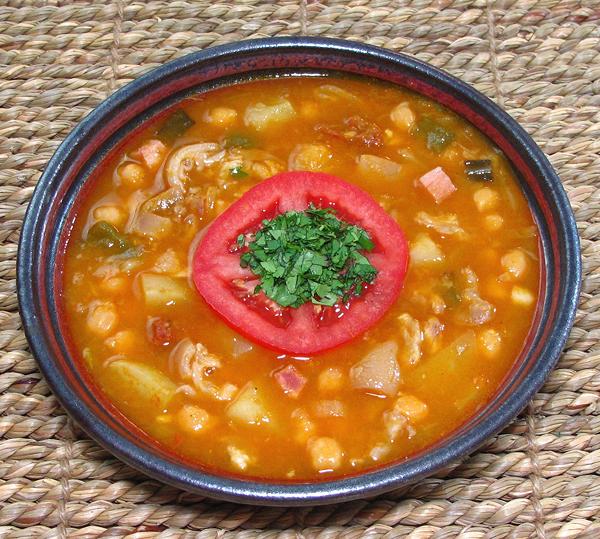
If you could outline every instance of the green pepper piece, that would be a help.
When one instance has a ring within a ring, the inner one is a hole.
[[[246,148],[250,148],[254,146],[254,142],[251,137],[242,134],[236,133],[226,136],[224,142],[225,148],[231,148],[235,147]]]
[[[454,139],[454,134],[441,125],[439,123],[428,117],[424,117],[418,121],[411,133],[423,136],[426,138],[427,148],[436,153],[441,153],[447,145],[451,143]]]
[[[98,221],[88,230],[87,237],[87,242],[94,245],[116,252],[122,252],[132,247],[131,243],[127,240],[125,236],[121,235],[114,226],[105,221]]]
[[[166,144],[171,144],[189,128],[196,123],[195,121],[187,115],[185,111],[179,109],[169,116],[155,134],[160,140]]]
[[[237,166],[230,169],[230,176],[236,179],[242,179],[248,177],[249,175],[241,166]]]

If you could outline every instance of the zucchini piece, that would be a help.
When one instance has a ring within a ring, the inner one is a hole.
[[[415,134],[425,137],[428,149],[436,153],[441,153],[445,148],[449,144],[455,139],[454,134],[450,131],[434,120],[428,117],[423,117],[416,123],[415,127],[411,130],[411,134]]]
[[[156,132],[156,136],[165,144],[170,145],[188,129],[195,124],[194,120],[188,116],[186,112],[180,109],[170,115]]]
[[[148,273],[143,273],[140,277],[140,281],[141,287],[146,304],[153,307],[160,306],[166,306],[185,302],[189,300],[189,288],[183,280],[160,274]]]
[[[119,402],[127,400],[126,404],[146,407],[151,404],[158,410],[165,409],[175,394],[177,386],[171,379],[158,370],[148,365],[124,359],[120,359],[110,363],[106,368],[106,381],[104,388],[111,398]]]
[[[133,247],[131,241],[129,241],[125,235],[120,234],[117,228],[105,221],[98,221],[88,229],[86,240],[89,244],[115,252],[124,252]]]
[[[491,160],[468,160],[464,162],[465,168],[465,172],[468,179],[476,181],[492,181],[493,177],[492,170],[492,164]]]

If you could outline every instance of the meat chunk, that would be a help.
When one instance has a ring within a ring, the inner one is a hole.
[[[158,169],[164,158],[167,152],[167,148],[160,140],[154,139],[150,139],[141,145],[133,154],[133,156],[142,160],[149,170],[154,171]]]
[[[156,346],[167,346],[171,344],[173,340],[173,330],[171,321],[160,317],[149,317],[147,323],[147,332],[149,341]]]
[[[434,199],[436,203],[440,203],[450,196],[456,189],[450,178],[443,169],[442,167],[436,167],[436,168],[423,175],[417,182],[430,193]]]
[[[307,382],[306,378],[292,365],[288,365],[275,371],[273,375],[278,384],[286,395],[292,398],[297,398]]]
[[[317,131],[321,132],[327,135],[353,143],[356,143],[368,147],[378,147],[383,145],[383,134],[381,128],[376,124],[357,115],[345,119],[342,125],[326,125],[320,124],[316,126]]]
[[[398,318],[400,329],[400,333],[404,341],[405,347],[403,351],[404,359],[408,364],[413,365],[417,363],[421,356],[421,350],[422,334],[419,322],[410,315],[406,313],[402,313]]]
[[[453,213],[441,214],[434,216],[422,211],[417,213],[415,220],[417,223],[426,227],[434,230],[441,235],[456,235],[460,237],[467,235],[459,223],[457,215]]]
[[[457,312],[457,321],[462,324],[471,326],[484,324],[490,321],[495,311],[494,306],[480,296],[477,275],[469,266],[461,270],[459,276],[460,281],[459,286],[461,289],[460,296],[461,304]]]

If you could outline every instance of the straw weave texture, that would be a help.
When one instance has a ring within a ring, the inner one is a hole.
[[[243,1],[126,1],[3,0],[0,13],[0,538],[61,537],[200,538],[235,537],[247,539],[380,537],[422,539],[600,539],[600,48],[600,0],[536,0],[514,1],[419,0]],[[147,479],[101,450],[69,421],[41,377],[28,350],[17,311],[15,265],[20,226],[34,186],[51,154],[76,123],[116,88],[156,66],[184,54],[221,43],[255,37],[302,34],[359,40],[416,56],[467,81],[507,109],[539,143],[561,175],[575,211],[582,240],[584,280],[577,321],[559,365],[523,415],[464,463],[414,486],[368,501],[305,509],[259,508],[206,500]]]

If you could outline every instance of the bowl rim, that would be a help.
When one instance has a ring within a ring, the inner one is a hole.
[[[581,261],[576,222],[562,183],[543,152],[519,124],[496,104],[469,85],[437,68],[408,56],[370,45],[338,39],[303,37],[269,37],[226,44],[192,53],[155,68],[116,91],[97,106],[70,132],[51,158],[36,187],[23,222],[17,257],[17,287],[20,312],[29,346],[49,385],[67,412],[90,436],[123,461],[146,474],[167,483],[212,497],[235,502],[283,506],[324,504],[373,496],[430,475],[457,459],[465,457],[509,423],[527,404],[557,362],[574,321],[581,284]],[[564,238],[561,247],[566,253],[565,267],[561,269],[560,281],[565,287],[565,294],[561,297],[553,332],[547,338],[535,364],[519,383],[506,401],[477,427],[407,461],[390,464],[384,468],[323,482],[283,483],[237,479],[215,475],[181,465],[175,465],[135,445],[98,420],[94,413],[78,399],[77,393],[53,366],[54,359],[44,343],[45,330],[35,309],[35,279],[34,236],[44,225],[41,207],[45,196],[71,146],[91,133],[98,122],[119,108],[126,106],[131,97],[151,87],[162,78],[182,72],[198,63],[217,62],[223,57],[266,50],[278,53],[299,51],[342,54],[390,63],[418,73],[425,78],[450,87],[511,131],[513,144],[524,149],[552,192]]]

